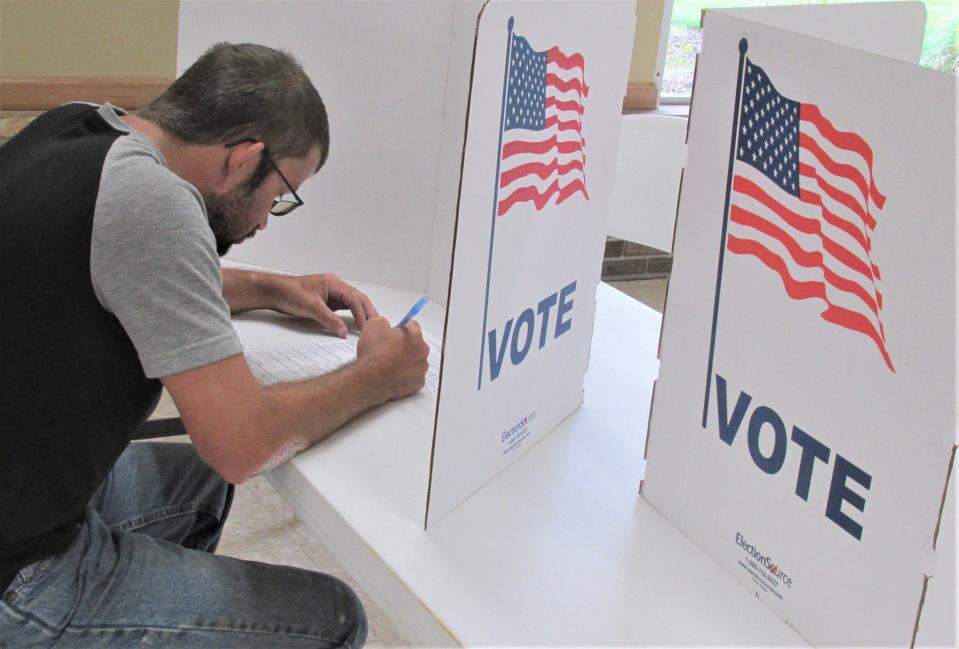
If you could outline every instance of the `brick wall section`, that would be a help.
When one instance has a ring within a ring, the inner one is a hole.
[[[609,281],[661,278],[670,276],[672,261],[672,254],[637,243],[607,237],[604,259],[602,269],[602,280]]]

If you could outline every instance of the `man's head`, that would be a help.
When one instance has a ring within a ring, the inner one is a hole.
[[[178,141],[185,144],[229,147],[229,160],[247,162],[246,179],[243,184],[220,194],[200,186],[221,255],[233,244],[244,239],[266,225],[266,215],[275,197],[290,192],[280,175],[285,173],[294,188],[325,164],[329,151],[329,126],[325,107],[316,89],[298,62],[289,54],[260,45],[221,43],[213,46],[191,66],[160,96],[139,112],[139,117],[153,122]]]

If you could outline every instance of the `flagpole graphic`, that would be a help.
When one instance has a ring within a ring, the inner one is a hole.
[[[739,41],[739,59],[732,134],[731,139],[722,229],[711,330],[702,421],[703,429],[707,426],[708,413],[718,317],[726,241],[733,171],[739,126],[740,106],[742,96],[745,55],[748,48],[748,41],[744,38]]]
[[[510,54],[512,43],[512,35],[514,23],[514,18],[510,17],[507,24],[508,29],[507,46],[501,107],[501,113],[497,151],[496,180],[494,187],[494,191],[491,223],[484,309],[483,324],[481,335],[481,346],[477,390],[481,390],[484,365],[486,329],[488,320],[488,314],[494,235],[497,215],[500,164],[502,159],[501,155],[507,97],[507,90],[509,78]]]

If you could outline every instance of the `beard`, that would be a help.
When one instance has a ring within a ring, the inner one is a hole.
[[[206,207],[209,224],[215,238],[218,255],[223,257],[233,245],[253,236],[257,229],[255,225],[251,226],[251,214],[253,207],[253,189],[246,185],[234,189],[225,195],[203,195]]]

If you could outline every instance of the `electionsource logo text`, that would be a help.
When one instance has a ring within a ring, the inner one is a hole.
[[[530,434],[530,425],[536,417],[536,412],[532,411],[527,414],[518,422],[510,428],[501,433],[501,444],[503,448],[502,454],[506,454],[512,452],[517,449]]]
[[[741,533],[736,532],[736,544],[742,548],[745,552],[761,566],[767,570],[784,585],[791,588],[792,584],[792,578],[781,569],[770,557],[765,555],[755,546],[751,544],[745,539]]]

